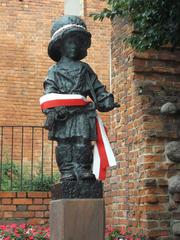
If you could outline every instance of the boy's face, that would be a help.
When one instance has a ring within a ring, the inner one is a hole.
[[[62,55],[74,60],[78,59],[78,57],[80,53],[82,44],[81,39],[77,36],[73,36],[69,37],[65,39],[64,38],[62,50]]]

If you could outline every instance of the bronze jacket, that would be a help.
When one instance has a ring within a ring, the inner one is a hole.
[[[60,114],[62,108],[63,108],[64,112],[62,113],[66,116],[60,117],[56,117],[53,127],[49,131],[49,139],[59,141],[62,139],[70,139],[78,137],[86,139],[92,141],[96,140],[96,108],[98,108],[98,102],[102,101],[101,102],[109,96],[109,94],[105,89],[104,85],[98,80],[97,76],[90,67],[89,65],[83,62],[79,61],[79,68],[71,70],[67,65],[63,63],[63,59],[57,63],[50,68],[46,79],[44,83],[44,90],[45,94],[51,93],[70,94],[78,94],[92,98],[93,102],[84,107],[64,107],[59,107],[55,109],[48,109],[43,112],[48,115],[50,111],[56,110],[56,112]]]

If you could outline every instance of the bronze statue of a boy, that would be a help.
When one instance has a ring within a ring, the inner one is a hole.
[[[93,148],[92,141],[96,141],[97,136],[96,131],[96,109],[102,112],[106,112],[111,110],[118,105],[114,102],[114,98],[112,94],[107,92],[104,85],[99,81],[96,75],[88,64],[81,61],[87,54],[87,50],[91,44],[91,35],[87,30],[86,26],[83,20],[75,16],[64,16],[54,22],[51,33],[52,37],[48,49],[48,54],[56,63],[49,69],[47,77],[44,83],[44,90],[45,94],[64,94],[63,96],[77,96],[89,97],[93,100],[84,105],[62,104],[55,107],[50,107],[43,110],[47,117],[45,128],[49,130],[49,139],[57,141],[56,156],[57,164],[61,173],[61,181],[69,180],[77,180],[94,179],[94,175],[92,172]]]

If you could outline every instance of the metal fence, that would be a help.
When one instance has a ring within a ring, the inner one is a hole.
[[[54,147],[55,143],[52,141],[48,141],[47,132],[43,127],[35,126],[0,126],[0,191],[48,191],[50,187],[54,182],[58,181],[59,175],[56,165],[54,153]]]

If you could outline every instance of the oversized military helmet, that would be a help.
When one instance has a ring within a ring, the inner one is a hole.
[[[83,42],[84,48],[88,49],[90,47],[91,43],[91,33],[87,31],[87,29],[86,25],[82,19],[76,16],[63,16],[55,21],[52,25],[51,35],[51,39],[49,43],[48,50],[48,54],[50,58],[57,62],[59,61],[61,57],[61,53],[59,47],[63,43],[63,39],[64,39],[78,33],[79,36],[81,36]],[[83,58],[83,57],[85,57],[80,55],[79,60]]]

